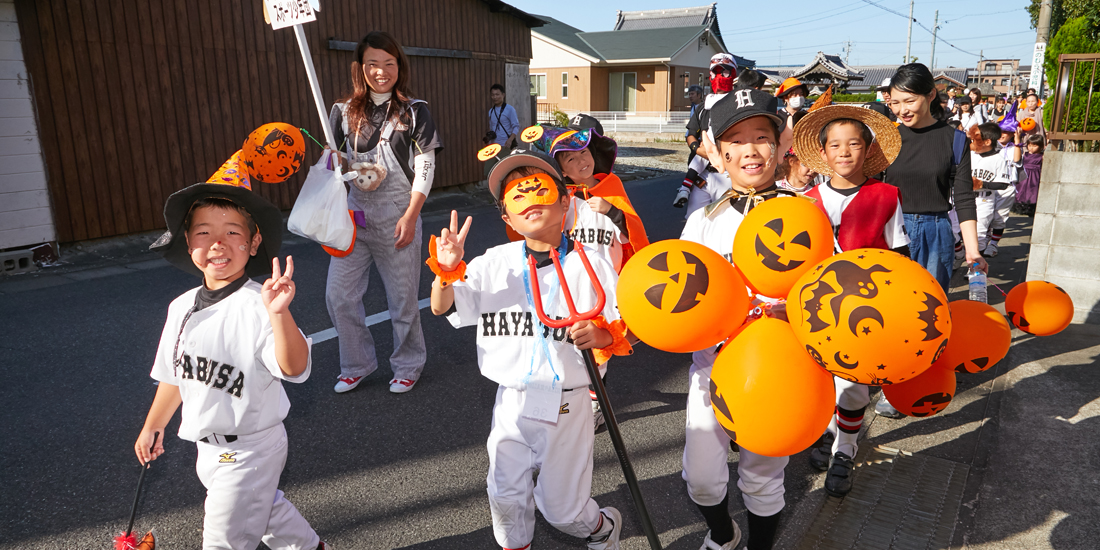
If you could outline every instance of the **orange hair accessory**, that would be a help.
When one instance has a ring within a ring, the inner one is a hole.
[[[633,354],[633,348],[626,338],[627,328],[625,322],[620,319],[609,323],[604,316],[598,315],[590,321],[599,328],[606,330],[611,333],[613,340],[612,344],[603,348],[593,349],[593,353],[597,364],[601,365],[607,362],[614,355],[625,356]]]
[[[429,258],[424,262],[429,268],[440,280],[443,287],[454,282],[463,280],[465,279],[466,263],[461,260],[454,270],[448,271],[443,270],[437,259],[437,248],[436,237],[432,235],[429,242]]]

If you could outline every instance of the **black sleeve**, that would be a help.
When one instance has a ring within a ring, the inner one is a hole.
[[[688,121],[687,126],[687,130],[689,135],[701,140],[701,126],[699,118],[700,117],[700,113],[703,109],[701,105],[695,109]]]
[[[903,255],[907,257],[911,257],[910,249],[909,249],[908,245],[903,245],[891,250],[895,252]]]
[[[954,205],[959,222],[970,221],[976,221],[976,195],[973,189],[973,179],[971,171],[970,152],[970,142],[968,138],[964,144],[962,157],[956,168],[952,185],[953,189]]]
[[[991,190],[998,191],[1003,190],[1008,188],[1009,184],[1008,182],[999,182],[995,181],[993,182],[983,182],[982,189],[987,190]]]
[[[344,142],[346,136],[343,130],[343,113],[340,104],[334,104],[330,111],[329,123],[334,135],[336,146],[342,150],[344,149]]]
[[[414,147],[414,156],[428,151],[435,150],[438,154],[443,148],[443,144],[435,123],[428,108],[426,103],[419,103],[414,106],[416,117],[416,121],[415,126],[412,130],[412,137],[416,144]]]
[[[629,239],[629,234],[626,223],[625,213],[616,206],[612,205],[609,211],[605,214],[621,232],[624,235]]]

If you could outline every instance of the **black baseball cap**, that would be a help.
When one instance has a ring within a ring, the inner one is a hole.
[[[740,89],[726,94],[710,108],[710,127],[713,137],[716,141],[728,130],[736,124],[746,119],[757,116],[767,116],[776,126],[778,130],[784,123],[777,113],[778,100],[772,95],[757,89]]]
[[[604,130],[599,120],[585,113],[581,113],[571,117],[568,127],[575,130],[593,129],[602,136],[604,134]]]
[[[518,146],[514,149],[509,154],[494,165],[487,178],[489,191],[498,202],[501,198],[501,191],[505,184],[504,178],[515,169],[526,166],[530,166],[541,170],[554,179],[557,184],[562,184],[562,177],[559,164],[551,157],[543,152]]]

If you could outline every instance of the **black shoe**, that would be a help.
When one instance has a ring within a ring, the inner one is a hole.
[[[854,462],[851,457],[841,452],[837,452],[832,458],[829,464],[828,471],[824,486],[827,493],[831,496],[841,498],[845,497],[852,490],[852,478],[854,467]]]
[[[832,446],[836,437],[832,431],[828,431],[819,439],[820,444],[812,449],[809,457],[809,461],[812,467],[820,471],[827,471],[832,454]]]

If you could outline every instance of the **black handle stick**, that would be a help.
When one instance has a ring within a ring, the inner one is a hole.
[[[636,510],[641,521],[643,530],[648,540],[652,550],[662,550],[661,544],[648,512],[639,487],[637,479],[630,461],[615,417],[595,360],[592,350],[587,349],[582,351],[589,377],[593,384],[598,402],[605,418],[605,424],[622,468],[626,482],[633,499]]]
[[[133,526],[135,521],[138,504],[145,475],[151,464],[151,461],[145,463],[142,467],[141,473],[139,477],[139,481],[135,495],[128,526],[124,534],[127,535],[131,534]],[[154,440],[150,450],[151,454],[155,447],[159,436],[159,432],[154,432]]]

